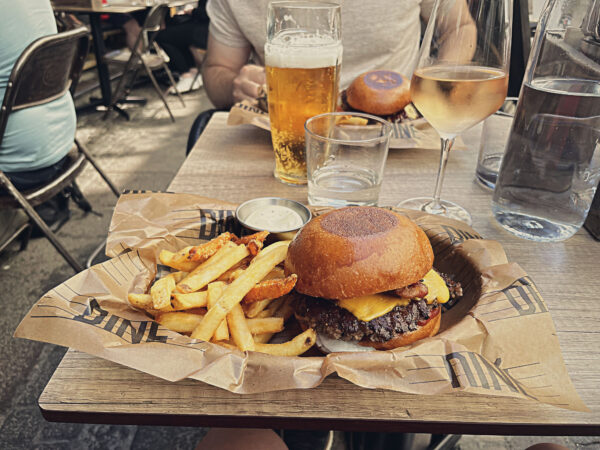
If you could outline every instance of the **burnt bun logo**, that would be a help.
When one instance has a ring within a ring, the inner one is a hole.
[[[403,83],[401,75],[395,72],[390,71],[386,70],[379,70],[371,72],[365,75],[364,80],[366,85],[373,89],[381,90],[385,90],[392,89]]]

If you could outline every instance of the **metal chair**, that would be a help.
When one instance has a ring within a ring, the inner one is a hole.
[[[118,107],[118,103],[127,96],[136,80],[140,68],[144,69],[174,123],[175,119],[168,104],[165,94],[160,88],[156,79],[153,74],[153,70],[164,69],[171,84],[184,108],[185,106],[183,99],[176,87],[176,83],[170,70],[167,65],[168,57],[155,41],[156,32],[159,31],[168,8],[167,4],[158,4],[151,8],[145,20],[130,56],[126,62],[117,58],[108,59],[109,63],[124,64],[123,74],[112,97],[113,101],[104,114],[105,120],[111,110],[117,110],[128,118],[127,114]],[[129,81],[125,80],[129,77]]]
[[[69,90],[74,92],[89,46],[88,30],[83,27],[73,30],[40,38],[29,45],[23,52],[15,64],[10,75],[0,113],[0,146],[2,141],[10,114],[14,111],[47,103],[61,97]],[[6,174],[0,171],[0,191],[4,190],[8,193],[0,196],[0,208],[22,208],[31,222],[38,226],[46,237],[69,264],[77,271],[81,271],[82,267],[66,249],[34,209],[34,207],[50,199],[65,188],[71,185],[84,167],[86,161],[90,162],[118,198],[119,191],[97,164],[85,147],[75,139],[63,172],[47,184],[32,190],[21,192],[15,187]]]

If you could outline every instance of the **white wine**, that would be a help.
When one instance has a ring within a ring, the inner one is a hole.
[[[411,98],[416,107],[432,126],[444,137],[453,137],[478,123],[499,109],[503,103],[507,93],[508,77],[505,71],[488,67],[464,65],[460,66],[433,66],[415,70],[411,83]]]

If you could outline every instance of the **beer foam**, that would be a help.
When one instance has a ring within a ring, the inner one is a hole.
[[[289,68],[304,68],[308,69],[335,66],[341,63],[342,55],[342,46],[341,42],[335,40],[330,37],[313,35],[284,35],[275,38],[269,43],[265,43],[265,64],[272,67]]]

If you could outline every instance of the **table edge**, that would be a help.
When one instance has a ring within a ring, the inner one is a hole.
[[[430,421],[424,422],[413,420],[340,419],[304,418],[293,417],[237,416],[227,415],[219,416],[180,414],[182,415],[124,413],[85,412],[57,411],[46,407],[53,405],[37,403],[45,420],[52,422],[125,425],[178,426],[194,427],[255,428],[355,431],[398,432],[449,434],[497,435],[600,436],[600,428],[592,424],[569,424],[551,423],[545,424],[523,423],[501,423]]]

